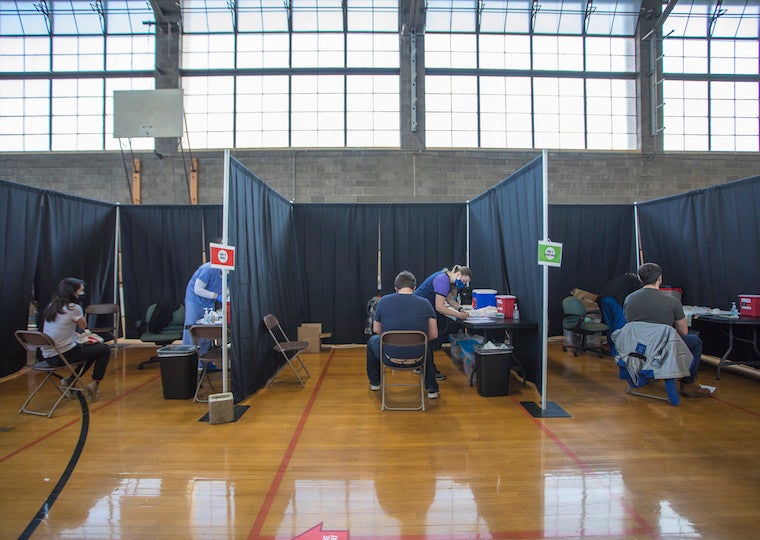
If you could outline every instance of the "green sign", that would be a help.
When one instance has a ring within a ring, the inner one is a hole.
[[[545,240],[540,240],[538,243],[538,264],[548,266],[560,267],[562,258],[562,244]]]

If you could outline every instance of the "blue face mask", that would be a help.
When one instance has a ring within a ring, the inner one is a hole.
[[[465,288],[465,284],[459,279],[456,279],[454,283],[455,287],[459,290]]]

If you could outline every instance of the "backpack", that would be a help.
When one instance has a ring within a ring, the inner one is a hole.
[[[380,296],[375,296],[368,301],[366,308],[367,320],[364,332],[367,335],[373,335],[373,329],[374,315],[378,301],[379,303]]]
[[[162,300],[157,303],[148,323],[148,331],[151,333],[160,333],[172,320],[174,311],[178,308],[178,304],[173,300]]]

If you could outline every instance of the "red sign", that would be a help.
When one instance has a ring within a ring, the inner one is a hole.
[[[297,536],[295,540],[348,540],[348,530],[323,530],[323,521],[315,526]]]
[[[234,269],[235,253],[235,247],[220,244],[210,243],[210,257],[211,267],[232,270]]]

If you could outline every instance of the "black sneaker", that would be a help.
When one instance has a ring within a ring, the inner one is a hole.
[[[436,379],[439,380],[446,380],[447,376],[444,374],[440,372],[436,372]]]

